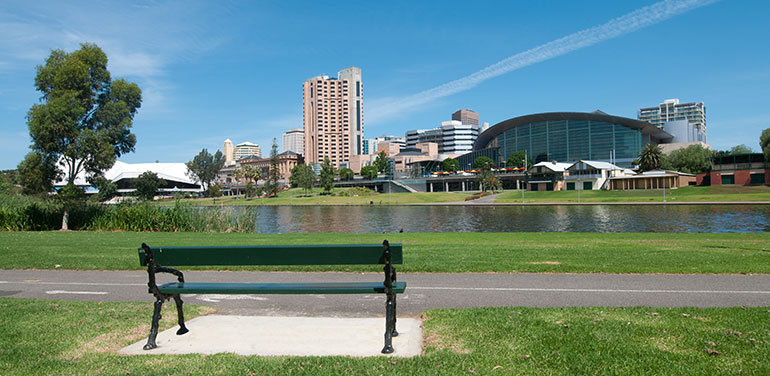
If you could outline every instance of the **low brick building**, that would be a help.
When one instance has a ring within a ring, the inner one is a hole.
[[[770,185],[770,164],[765,159],[763,153],[751,153],[749,154],[741,154],[716,156],[712,158],[712,167],[711,172],[697,175],[697,185]]]

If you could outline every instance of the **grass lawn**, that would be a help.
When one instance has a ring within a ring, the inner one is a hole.
[[[524,203],[556,203],[591,202],[663,202],[663,190],[612,191],[596,190],[588,190],[584,191],[548,191],[524,192]],[[666,202],[718,202],[725,201],[729,202],[740,201],[770,201],[770,187],[766,186],[710,186],[704,187],[689,186],[681,188],[665,190]],[[522,203],[522,191],[507,191],[496,198],[495,203]]]
[[[425,351],[423,355],[408,359],[381,357],[360,358],[338,357],[261,357],[226,354],[208,355],[117,355],[114,350],[146,338],[151,303],[96,303],[0,298],[0,375],[62,375],[105,374],[116,375],[185,374],[206,375],[219,374],[260,375],[276,374],[349,375],[522,374],[663,374],[667,375],[770,374],[770,331],[767,323],[770,318],[767,308],[687,308],[667,309],[642,307],[624,308],[591,307],[534,309],[518,307],[427,311],[425,315]],[[186,305],[188,318],[206,311],[205,307]],[[161,328],[170,327],[175,316],[170,306]]]
[[[369,195],[355,196],[339,195],[348,190],[347,188],[337,188],[333,190],[334,195],[323,194],[321,188],[315,188],[309,193],[301,189],[296,188],[280,193],[277,197],[267,198],[259,198],[245,199],[243,195],[237,197],[220,197],[215,200],[210,198],[200,199],[185,199],[184,202],[199,206],[210,205],[340,205],[369,205],[371,201],[375,204],[404,204],[427,203],[437,203],[463,201],[474,192],[440,192],[428,193],[424,192],[412,193],[373,193]],[[170,206],[174,204],[173,199],[159,202],[160,205]]]
[[[416,233],[360,234],[323,233],[295,234],[112,232],[0,232],[0,269],[91,269],[122,270],[139,269],[137,249],[143,241],[151,245],[235,245],[292,244],[380,243],[387,238],[390,242],[404,244],[404,264],[398,268],[400,272],[538,272],[609,273],[770,273],[770,233],[739,234],[727,233],[676,234],[668,233]],[[379,271],[377,266],[265,266],[261,267],[227,267],[232,270],[296,270]],[[185,270],[197,269],[189,266]]]

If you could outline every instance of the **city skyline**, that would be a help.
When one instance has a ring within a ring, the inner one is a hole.
[[[372,139],[385,133],[403,137],[408,129],[433,129],[457,109],[473,109],[489,125],[522,115],[544,112],[601,110],[612,115],[635,118],[638,110],[658,103],[667,98],[679,98],[683,102],[704,102],[708,108],[708,141],[716,150],[744,144],[757,151],[760,131],[770,126],[770,113],[764,105],[770,85],[770,52],[762,47],[770,34],[763,26],[770,4],[758,1],[697,1],[659,2],[650,1],[606,2],[547,5],[534,8],[504,3],[489,3],[482,7],[464,7],[462,3],[345,4],[334,11],[313,3],[296,9],[284,4],[192,3],[180,4],[141,2],[133,4],[105,3],[100,5],[6,2],[0,6],[0,32],[7,36],[0,43],[0,169],[14,169],[30,149],[25,113],[40,98],[33,86],[36,65],[42,64],[52,48],[72,51],[85,41],[97,43],[109,55],[112,77],[124,77],[142,87],[144,100],[131,130],[138,136],[136,151],[119,158],[126,162],[187,162],[203,148],[220,151],[224,139],[248,140],[267,148],[287,130],[302,127],[302,82],[316,75],[332,75],[343,67],[358,66],[366,73],[364,138]],[[658,12],[659,21],[639,26],[622,25],[620,35],[602,34],[593,44],[571,49],[508,71],[484,76],[484,80],[429,98],[432,92],[516,57],[580,33],[589,31],[654,6],[683,7],[671,13]],[[329,45],[308,37],[318,20],[333,15],[351,20],[355,35],[348,30],[329,31]],[[428,99],[416,106],[402,106],[399,113],[384,113],[381,108],[416,96]]]

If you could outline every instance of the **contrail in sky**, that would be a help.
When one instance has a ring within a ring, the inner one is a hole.
[[[403,112],[415,107],[437,99],[470,89],[487,80],[511,71],[554,58],[640,29],[720,0],[665,0],[660,2],[641,8],[597,26],[571,34],[509,57],[469,75],[418,93],[399,98],[387,98],[377,101],[369,112],[368,116],[369,120],[376,121],[395,113]]]

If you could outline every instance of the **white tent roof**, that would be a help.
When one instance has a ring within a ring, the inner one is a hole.
[[[123,162],[117,161],[113,167],[105,173],[105,177],[113,181],[118,181],[122,179],[127,179],[136,178],[143,173],[149,171],[156,173],[158,177],[167,181],[171,181],[192,184],[196,183],[187,175],[188,169],[185,163],[150,163],[128,164]]]
[[[116,182],[122,179],[129,179],[136,178],[143,173],[149,171],[156,173],[160,178],[170,182],[177,182],[191,184],[198,184],[187,175],[188,168],[185,163],[148,163],[128,164],[117,160],[112,167],[104,173],[105,178],[109,179]],[[82,171],[75,180],[75,184],[79,186],[85,186],[89,185],[86,180],[85,175]],[[63,180],[56,183],[57,186],[65,185],[66,177]]]

